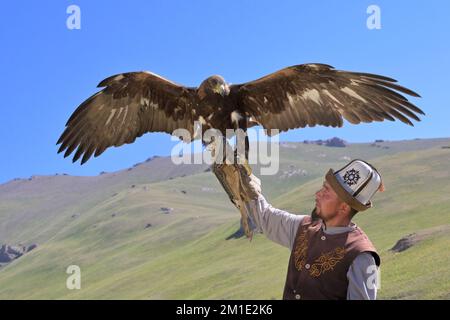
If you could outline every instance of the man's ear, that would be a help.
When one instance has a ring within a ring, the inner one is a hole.
[[[351,207],[346,203],[342,201],[340,205],[339,204],[339,209],[338,209],[340,214],[350,214],[351,210]]]

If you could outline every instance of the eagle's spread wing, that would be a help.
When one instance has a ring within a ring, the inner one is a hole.
[[[176,84],[157,75],[147,72],[131,72],[112,76],[100,82],[98,87],[106,87],[93,95],[81,104],[70,117],[66,124],[66,128],[56,144],[63,143],[57,153],[66,150],[64,157],[66,157],[78,148],[73,159],[73,163],[82,156],[81,164],[87,161],[93,153],[96,157],[104,152],[108,147],[121,145],[134,142],[136,138],[148,132],[161,132],[172,133],[174,129],[185,128],[193,135],[194,116],[196,101],[195,89],[189,88]]]
[[[332,66],[321,64],[305,64],[288,67],[254,81],[234,86],[233,91],[240,105],[250,117],[267,129],[277,129],[284,131],[295,128],[319,125],[338,127],[343,126],[343,118],[354,124],[366,122],[389,120],[393,122],[396,118],[407,124],[413,125],[409,118],[421,121],[415,113],[424,114],[421,110],[396,91],[419,97],[417,93],[396,84],[396,80],[386,77],[373,74],[351,72],[335,70]]]

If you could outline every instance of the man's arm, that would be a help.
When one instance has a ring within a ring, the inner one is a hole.
[[[305,216],[306,215],[297,215],[272,207],[266,200],[262,194],[259,194],[257,199],[245,203],[250,212],[254,212],[256,214],[252,214],[252,219],[257,228],[257,231],[264,233],[266,237],[275,242],[290,249],[292,249],[294,243],[297,230],[300,223]]]
[[[291,249],[294,243],[297,229],[301,221],[304,216],[296,215],[274,208],[268,204],[261,191],[261,181],[254,175],[249,173],[241,166],[236,170],[235,166],[225,165],[214,165],[213,170],[219,180],[227,193],[234,204],[240,203],[245,205],[247,213],[244,217],[248,216],[256,227],[255,231],[264,233],[269,239],[275,242]]]
[[[347,273],[348,285],[347,300],[375,300],[377,294],[378,272],[375,260],[369,252],[362,252],[354,260]]]

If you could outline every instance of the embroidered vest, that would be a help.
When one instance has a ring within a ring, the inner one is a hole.
[[[342,299],[346,299],[348,284],[347,273],[351,264],[358,254],[365,252],[370,252],[374,257],[378,267],[380,264],[380,259],[374,246],[362,230],[357,227],[351,231],[333,235],[325,234],[322,229],[322,220],[314,221],[308,215],[302,221],[297,231],[296,238],[290,257],[284,291],[283,299],[327,299],[331,300]]]

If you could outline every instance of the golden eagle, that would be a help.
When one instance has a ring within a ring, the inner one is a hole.
[[[132,72],[115,75],[100,82],[98,86],[104,88],[83,102],[68,119],[65,129],[56,144],[61,144],[58,153],[65,151],[64,158],[76,150],[73,160],[75,163],[82,155],[81,164],[85,163],[93,154],[96,158],[108,148],[134,142],[136,138],[148,132],[165,132],[171,134],[175,129],[182,128],[187,129],[196,140],[194,121],[199,121],[202,125],[202,133],[209,128],[219,129],[225,136],[226,129],[246,129],[254,125],[260,125],[267,129],[278,129],[283,132],[292,129],[318,125],[342,127],[344,118],[352,124],[397,119],[409,125],[413,125],[410,119],[420,121],[418,114],[424,114],[422,110],[411,103],[399,92],[417,97],[418,94],[395,83],[396,80],[380,75],[336,70],[330,65],[316,63],[297,65],[285,68],[256,80],[241,84],[229,85],[221,76],[215,75],[204,80],[198,88],[188,87],[177,84],[151,72]],[[246,141],[246,154],[249,149]]]

